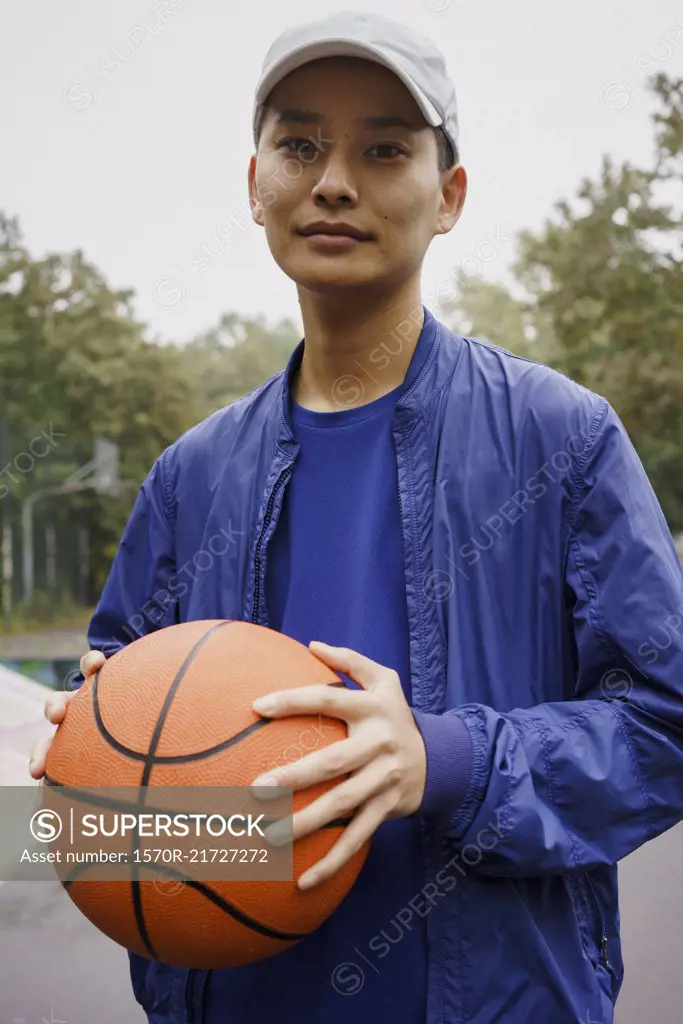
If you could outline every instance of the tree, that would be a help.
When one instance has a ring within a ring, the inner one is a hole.
[[[206,415],[244,395],[284,368],[288,358],[300,338],[294,325],[289,319],[282,320],[273,327],[267,325],[264,317],[244,318],[234,313],[227,313],[221,317],[217,326],[191,340],[183,349],[186,371],[192,378],[201,397]]]
[[[94,436],[100,434],[119,444],[121,476],[140,482],[161,450],[200,418],[202,403],[187,373],[182,353],[173,347],[163,347],[144,340],[144,327],[133,318],[131,291],[111,289],[100,272],[79,253],[50,255],[34,261],[24,245],[17,221],[0,214],[0,419],[3,423],[3,466],[13,478],[2,509],[6,520],[12,523],[18,556],[20,503],[33,491],[65,482],[74,471],[92,458]],[[131,505],[131,493],[116,500],[88,491],[52,501],[40,511],[65,530],[71,520],[87,527],[90,536],[93,568],[92,593],[98,592]],[[61,437],[48,456],[34,459],[27,452],[33,440],[44,431],[55,430]],[[26,472],[15,470],[19,464],[29,467]]]
[[[618,166],[605,156],[598,181],[583,180],[573,203],[562,200],[539,232],[521,231],[513,274],[517,299],[500,284],[481,283],[458,296],[448,314],[464,318],[475,334],[483,331],[499,345],[549,364],[607,398],[617,410],[642,459],[673,529],[683,528],[683,263],[681,257],[683,218],[679,187],[683,176],[683,80],[673,81],[659,74],[651,88],[662,109],[654,115],[656,154],[653,168],[639,169],[628,163]],[[667,185],[677,184],[678,207],[666,201]]]

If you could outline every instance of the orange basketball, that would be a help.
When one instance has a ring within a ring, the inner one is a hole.
[[[204,620],[175,625],[146,635],[110,657],[99,673],[76,693],[56,733],[46,761],[45,796],[61,787],[144,786],[249,786],[257,776],[346,737],[346,724],[338,719],[296,715],[276,720],[262,718],[250,707],[254,698],[279,690],[317,684],[341,684],[339,677],[304,645],[273,630],[242,621]],[[330,850],[348,822],[342,820],[294,842],[292,881],[223,880],[178,885],[170,896],[168,875],[152,878],[153,865],[145,864],[145,880],[88,881],[88,865],[75,880],[63,882],[72,901],[91,922],[114,941],[144,957],[174,966],[197,969],[229,968],[257,961],[284,951],[318,927],[333,912],[357,878],[370,846],[367,842],[331,879],[309,890],[299,890],[295,880]],[[340,782],[334,780],[294,793],[293,811],[305,806]]]

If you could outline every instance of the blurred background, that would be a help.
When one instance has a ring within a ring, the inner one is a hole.
[[[294,288],[272,261],[262,231],[251,222],[246,190],[252,95],[266,47],[286,25],[335,10],[337,3],[292,0],[284,10],[269,2],[236,9],[215,0],[129,0],[84,8],[72,0],[54,6],[41,1],[3,13],[0,197],[0,783],[29,785],[25,762],[32,742],[47,730],[41,709],[48,689],[65,688],[86,646],[85,631],[137,490],[157,455],[186,429],[281,370],[302,332]],[[608,398],[617,410],[640,454],[683,557],[683,8],[679,0],[556,3],[495,0],[380,0],[355,6],[392,15],[438,40],[458,90],[469,191],[462,218],[449,236],[435,240],[424,267],[424,302],[453,331],[482,337],[531,359],[547,363]],[[51,887],[0,883],[1,1004],[8,1024],[111,1022],[136,1018],[124,956]],[[623,862],[622,900],[626,980],[617,1015],[618,1024],[683,1020],[683,981],[679,967],[683,833],[676,829]],[[45,971],[41,985],[27,964],[38,956]],[[55,947],[55,933],[67,929],[71,939]]]

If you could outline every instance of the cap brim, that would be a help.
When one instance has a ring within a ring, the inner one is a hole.
[[[393,72],[403,83],[415,100],[428,123],[434,127],[441,125],[443,121],[436,108],[405,71],[383,52],[381,48],[344,38],[335,38],[306,44],[290,52],[271,67],[259,83],[255,97],[255,105],[263,103],[274,87],[288,74],[306,63],[326,57],[337,56],[354,56],[383,65]]]

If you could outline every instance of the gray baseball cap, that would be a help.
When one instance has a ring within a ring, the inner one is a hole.
[[[455,153],[459,153],[459,128],[455,88],[449,76],[443,55],[433,42],[402,23],[373,13],[343,10],[326,17],[287,28],[271,45],[265,57],[255,95],[253,125],[255,137],[257,111],[277,83],[296,68],[316,59],[333,56],[354,56],[379,63],[393,71],[409,90],[430,126],[441,126],[452,145]]]

